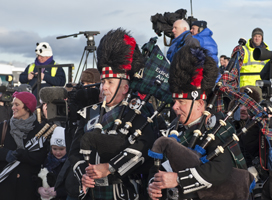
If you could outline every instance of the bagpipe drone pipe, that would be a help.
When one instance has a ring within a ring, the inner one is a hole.
[[[54,130],[57,126],[58,125],[54,124],[50,127],[50,125],[49,124],[45,124],[43,128],[30,140],[26,142],[25,149],[26,149],[30,152],[35,151],[37,151],[44,147],[44,144],[48,137],[52,134]],[[4,168],[0,174],[0,183],[6,179],[12,171],[12,170],[18,166],[21,162],[17,160],[14,161],[9,163],[4,167]]]
[[[231,58],[222,75],[221,76],[220,80],[223,84],[224,85],[230,85],[233,87],[237,88],[239,85],[240,74],[240,70],[242,66],[244,58],[244,52],[243,47],[246,43],[246,41],[244,38],[240,38],[238,42],[238,45],[233,49],[232,53]]]
[[[267,135],[268,131],[267,114],[262,107],[246,94],[243,94],[231,88],[231,87],[218,84],[214,92],[211,102],[215,101],[214,98],[221,93],[227,93],[231,98],[236,99],[238,103],[246,106],[255,117],[251,124],[249,124],[245,127],[236,136],[235,132],[223,141],[224,145],[218,145],[214,151],[209,151],[208,156],[204,148],[213,143],[217,131],[225,126],[230,115],[227,115],[225,119],[212,129],[212,134],[207,134],[209,139],[205,140],[200,146],[194,146],[197,137],[201,136],[201,127],[206,119],[206,115],[204,114],[202,121],[189,142],[190,148],[178,143],[177,130],[171,131],[169,137],[161,137],[156,140],[152,148],[149,152],[149,156],[153,157],[155,162],[154,163],[157,169],[161,166],[161,160],[165,155],[170,163],[170,165],[174,172],[190,168],[209,162],[213,159],[226,151],[229,146],[234,141],[239,140],[239,136],[246,133],[248,129],[257,123],[262,128],[263,134]],[[233,168],[229,179],[220,185],[211,187],[207,189],[197,191],[198,195],[200,199],[248,199],[250,193],[250,189],[254,189],[254,178],[248,171],[243,169]],[[211,105],[209,103],[206,110],[209,111]],[[231,112],[233,113],[237,105],[235,105]],[[188,193],[188,190],[183,190],[184,194]]]
[[[170,65],[157,45],[156,46],[157,37],[151,38],[149,42],[145,44],[142,48],[143,49],[142,53],[145,58],[145,64],[143,68],[138,71],[130,81],[130,89],[128,93],[127,98],[122,101],[120,105],[120,111],[117,118],[114,120],[114,124],[112,129],[108,131],[108,134],[103,134],[102,132],[105,127],[101,126],[101,121],[105,116],[103,115],[104,111],[105,103],[102,104],[99,120],[94,127],[95,127],[92,131],[86,132],[81,140],[80,151],[84,156],[85,160],[89,160],[89,156],[93,149],[97,151],[100,157],[100,162],[107,162],[123,150],[128,146],[135,143],[135,142],[143,133],[144,128],[148,125],[153,123],[155,117],[161,112],[165,105],[172,102],[172,98],[169,89],[168,80],[169,76],[168,74]],[[141,110],[148,101],[151,96],[153,96],[157,99],[163,102],[152,115],[143,120],[139,117],[141,114]],[[141,102],[135,102],[140,105],[135,109],[128,109],[129,111],[124,115],[125,109],[126,111],[133,92],[134,93],[137,92],[145,96]]]

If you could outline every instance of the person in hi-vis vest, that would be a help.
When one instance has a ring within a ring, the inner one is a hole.
[[[20,74],[19,80],[22,84],[26,83],[30,85],[31,85],[33,94],[37,97],[37,80],[38,70],[36,66],[45,65],[49,65],[56,64],[56,63],[53,59],[53,54],[52,50],[50,46],[47,42],[40,42],[42,43],[37,43],[36,50],[35,48],[36,57],[35,62],[31,64],[30,64],[26,67],[25,71]],[[50,68],[42,68],[41,71],[41,88],[43,87],[58,86],[64,86],[66,79],[64,70],[60,67],[54,67]]]
[[[255,86],[256,79],[257,80],[261,80],[260,76],[260,72],[269,60],[255,60],[253,57],[253,52],[255,48],[264,48],[268,50],[269,50],[269,48],[267,44],[263,42],[264,38],[264,34],[262,29],[260,28],[255,28],[252,32],[252,36],[247,42],[245,46],[243,46],[243,49],[245,53],[244,56],[243,64],[240,71],[240,87],[246,86],[247,85],[251,85]]]

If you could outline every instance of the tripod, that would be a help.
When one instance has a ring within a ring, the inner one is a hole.
[[[85,46],[77,71],[73,82],[75,83],[75,81],[77,77],[79,71],[84,71],[87,67],[87,61],[90,53],[94,54],[93,55],[93,67],[94,69],[94,65],[97,63],[95,54],[96,48],[94,38],[95,34],[96,35],[101,33],[98,31],[86,31],[82,32],[81,30],[81,32],[74,34],[64,36],[60,36],[56,38],[59,39],[65,38],[70,37],[72,37],[70,36],[76,37],[81,34],[85,34],[84,35],[87,39],[87,46]],[[82,70],[80,70],[82,62],[84,58],[85,55],[85,59]]]

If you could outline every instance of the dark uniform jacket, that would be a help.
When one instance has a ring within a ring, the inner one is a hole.
[[[179,178],[186,177],[191,174],[194,176],[191,178],[185,178],[180,181],[179,194],[179,199],[195,198],[198,199],[198,196],[196,192],[204,187],[210,187],[219,185],[228,179],[230,176],[233,166],[241,168],[246,168],[244,159],[240,151],[238,143],[233,143],[231,151],[225,150],[224,153],[217,156],[209,162],[196,165],[197,164],[193,163],[189,170],[184,169],[180,169],[178,173]],[[235,131],[234,127],[229,123],[227,123],[227,126],[220,129],[216,135],[215,140],[209,143],[205,150],[206,150],[206,155],[208,155],[216,149],[218,145],[222,145],[226,139],[230,137]],[[198,128],[200,121],[193,125],[189,127],[180,125],[178,130],[180,134],[179,138],[182,145],[188,146],[194,130]],[[221,114],[216,116],[211,117],[208,121],[210,125],[205,125],[201,130],[203,137],[198,138],[196,144],[200,146],[207,136],[218,124],[218,120],[223,117]],[[184,153],[185,154],[180,153],[180,158],[177,158],[177,162],[182,162],[182,157],[189,156]],[[152,182],[152,178],[156,172],[153,168],[151,171],[149,178]],[[167,135],[174,126],[170,126],[170,129],[166,131],[162,131],[164,135]],[[197,186],[192,186],[197,182],[202,183]],[[186,189],[189,194],[182,194]],[[234,158],[238,160],[238,164],[234,162]],[[233,157],[236,153],[238,159]],[[188,151],[192,151],[189,148]]]
[[[45,142],[44,147],[37,151],[31,152],[27,150],[23,150],[22,155],[18,159],[20,163],[10,174],[4,181],[0,183],[0,200],[20,200],[18,199],[37,200],[37,195],[36,186],[32,178],[33,176],[37,176],[41,168],[41,164],[45,161],[49,147],[49,142]],[[3,168],[8,164],[6,160],[6,156],[9,150],[16,150],[17,146],[13,138],[10,133],[10,127],[8,124],[8,127],[3,148],[0,148],[0,171],[2,172]],[[27,138],[24,141],[24,145],[37,134],[42,127],[37,120],[34,122],[35,128],[27,134]],[[0,125],[0,132],[1,130],[0,138],[2,135],[3,122]]]
[[[95,151],[92,151],[90,162],[92,164],[99,164],[99,158],[101,163],[108,162],[116,170],[114,174],[110,174],[107,178],[108,186],[96,186],[95,185],[94,192],[95,199],[99,199],[104,200],[109,199],[113,199],[113,195],[117,195],[117,199],[134,199],[139,198],[139,191],[136,191],[135,186],[129,181],[134,180],[141,180],[140,174],[145,174],[146,177],[149,169],[153,163],[153,161],[148,155],[148,151],[157,137],[157,132],[155,132],[155,127],[148,124],[143,130],[141,135],[134,144],[129,144],[126,136],[118,132],[119,137],[123,137],[123,143],[117,144],[122,146],[121,150],[108,161],[105,161],[104,158],[96,155]],[[85,168],[87,165],[84,161],[83,156],[78,153],[80,148],[79,146],[81,138],[85,131],[87,131],[90,124],[94,119],[82,120],[77,131],[70,150],[69,160],[75,168],[80,167],[83,175],[85,172]],[[129,129],[129,134],[133,134],[135,130],[140,128],[146,121],[146,117],[151,115],[153,111],[152,105],[148,104],[149,106],[145,106],[141,109],[142,114],[136,116],[132,123],[133,127]],[[108,112],[110,118],[106,119],[104,124],[102,123],[103,127],[108,126],[107,130],[104,130],[107,135],[112,126],[119,112],[113,112],[121,107],[117,105],[115,108]],[[123,122],[120,128],[122,128],[125,122],[129,120],[135,111],[127,107],[122,119]],[[112,146],[116,146],[116,144],[103,146],[103,148],[107,148],[109,152],[114,151]],[[107,143],[114,142],[109,140]],[[103,180],[100,181],[103,185]]]

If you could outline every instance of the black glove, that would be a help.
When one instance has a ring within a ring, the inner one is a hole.
[[[16,150],[9,150],[6,156],[6,161],[9,163],[14,161],[17,160],[17,156],[18,154]]]
[[[24,153],[25,152],[28,150],[24,149],[17,149],[16,151],[17,153],[17,157],[16,155],[17,159],[18,161],[19,159],[19,162]]]

